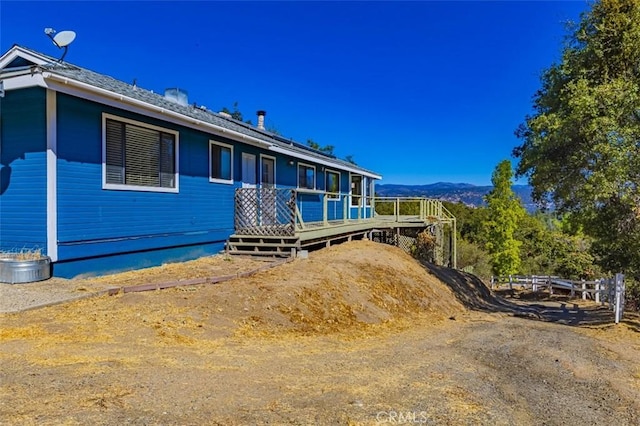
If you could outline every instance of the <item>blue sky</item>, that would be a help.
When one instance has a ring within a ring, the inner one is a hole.
[[[254,122],[257,109],[267,110],[266,126],[277,129],[282,135],[304,143],[310,138],[321,145],[334,145],[338,157],[350,155],[361,166],[384,175],[382,183],[428,184],[441,181],[490,184],[491,173],[498,162],[509,157],[519,141],[512,133],[531,110],[531,97],[539,87],[540,71],[559,60],[567,21],[579,21],[580,13],[588,9],[587,1],[310,2],[306,1],[272,2],[169,2],[145,1],[37,2],[0,0],[0,49],[3,53],[15,43],[55,56],[61,53],[43,33],[45,26],[78,33],[65,60],[114,77],[160,93],[169,86],[187,89],[190,101],[217,111],[238,102],[239,109]]]

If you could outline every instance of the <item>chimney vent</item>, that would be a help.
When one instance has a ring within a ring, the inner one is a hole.
[[[185,90],[178,88],[169,88],[165,90],[165,98],[170,101],[178,104],[184,106],[188,106],[188,94]]]
[[[258,119],[257,128],[261,130],[265,130],[264,124],[264,120],[266,113],[267,112],[263,110],[259,110],[258,112],[257,110],[257,117]]]

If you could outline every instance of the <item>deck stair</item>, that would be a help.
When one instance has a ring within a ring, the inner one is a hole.
[[[234,255],[273,256],[286,257],[290,256],[294,257],[300,248],[300,238],[297,236],[265,236],[243,235],[232,235],[227,242],[226,247],[226,253]]]

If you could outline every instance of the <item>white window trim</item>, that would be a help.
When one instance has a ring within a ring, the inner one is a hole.
[[[364,203],[364,196],[362,195],[364,182],[364,176],[359,174],[354,173],[350,173],[349,178],[349,196],[350,194],[349,206],[352,208],[358,208],[363,207]],[[353,193],[352,180],[352,176],[358,176],[361,178],[360,183],[360,190],[361,194],[359,195]],[[353,204],[354,197],[360,197],[360,202],[357,204]]]
[[[234,183],[233,177],[234,175],[234,149],[233,145],[228,144],[213,140],[210,140],[208,148],[209,166],[208,168],[209,182],[215,183],[232,184]],[[230,149],[230,162],[231,160],[230,169],[230,173],[231,179],[212,178],[211,175],[212,158],[211,157],[211,145],[216,145]]]
[[[325,169],[325,191],[327,194],[327,199],[330,201],[340,201],[341,195],[341,180],[342,174],[340,171],[329,169]],[[338,192],[337,194],[331,193],[329,193],[328,184],[328,177],[329,173],[337,174],[338,176]]]
[[[260,154],[259,157],[260,164],[259,165],[259,184],[261,188],[263,183],[262,180],[262,159],[265,158],[272,159],[273,161],[273,173],[274,179],[273,188],[276,188],[277,184],[277,158],[273,156],[262,154]]]
[[[310,164],[299,162],[298,161],[296,170],[297,180],[297,188],[301,190],[312,191],[317,191],[316,185],[317,181],[317,173],[316,166]],[[299,170],[300,166],[303,166],[314,169],[313,188],[309,188],[303,187],[300,186],[300,181],[299,176],[300,178]]]
[[[111,190],[147,192],[179,193],[179,132],[174,130],[157,126],[147,123],[126,118],[119,116],[106,113],[102,113],[102,189]],[[115,184],[107,183],[106,172],[106,123],[107,119],[111,119],[117,121],[165,133],[173,134],[175,142],[174,151],[175,171],[174,176],[175,188],[154,187],[120,184]]]

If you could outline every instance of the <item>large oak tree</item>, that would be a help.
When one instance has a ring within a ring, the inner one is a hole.
[[[528,177],[535,199],[542,203],[551,202],[560,212],[572,212],[571,217],[578,219],[586,232],[595,238],[594,248],[607,269],[614,271],[640,272],[640,2],[636,0],[602,0],[594,3],[591,9],[583,14],[580,22],[574,25],[568,37],[560,63],[551,65],[541,76],[541,87],[534,97],[532,113],[515,133],[523,142],[513,153],[519,160],[517,175]]]

